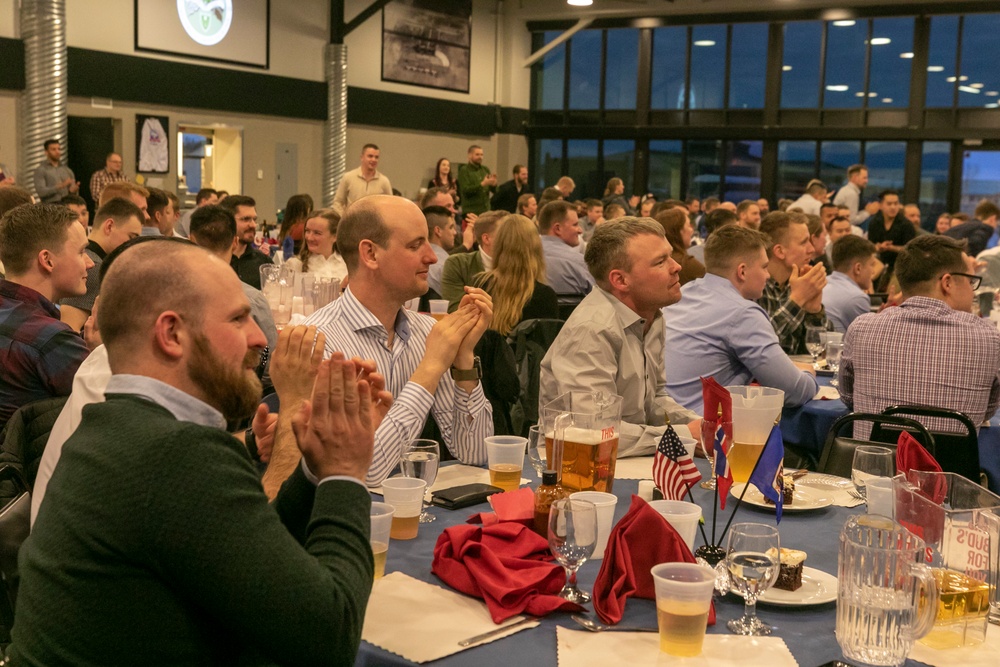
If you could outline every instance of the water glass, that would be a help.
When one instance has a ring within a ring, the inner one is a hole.
[[[825,346],[821,336],[825,331],[823,328],[815,326],[807,326],[806,331],[805,340],[806,348],[812,359],[814,366],[817,362],[820,355],[824,350]]]
[[[541,478],[542,474],[546,468],[545,439],[541,425],[536,425],[529,428],[529,432],[527,448],[527,452],[530,465],[535,471],[538,478]]]
[[[757,523],[741,523],[732,525],[728,539],[726,562],[733,591],[745,598],[745,610],[743,618],[730,620],[726,625],[733,634],[757,636],[770,635],[772,628],[756,617],[756,603],[760,594],[772,586],[777,579],[780,565],[780,545],[778,532],[775,527]]]
[[[893,476],[895,468],[895,453],[889,448],[877,446],[863,445],[855,449],[852,467],[852,480],[858,495],[867,500],[866,482],[870,479],[880,477],[889,478]]]
[[[401,471],[404,477],[424,480],[428,489],[434,484],[438,471],[440,459],[440,446],[436,441],[425,439],[415,439],[405,446],[402,454],[400,463]],[[419,520],[420,523],[429,523],[434,521],[436,517],[428,513],[422,504],[422,509]]]
[[[843,343],[839,342],[829,342],[826,344],[827,362],[829,369],[833,374],[833,378],[830,385],[837,387],[839,383],[838,376],[840,363],[843,347]]]
[[[548,529],[548,540],[550,548],[557,561],[566,569],[567,582],[558,595],[563,598],[578,604],[586,604],[591,600],[591,596],[577,587],[576,573],[580,566],[593,554],[597,541],[598,526],[597,511],[594,504],[587,501],[569,498],[553,501],[550,510]]]

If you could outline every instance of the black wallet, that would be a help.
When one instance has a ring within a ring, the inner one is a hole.
[[[451,510],[458,509],[482,503],[486,501],[488,497],[503,490],[497,487],[482,483],[473,483],[440,490],[433,493],[431,502],[436,506]]]

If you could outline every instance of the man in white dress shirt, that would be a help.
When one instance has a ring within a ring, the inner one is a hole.
[[[868,219],[880,210],[878,202],[870,202],[862,208],[860,204],[862,191],[868,183],[868,170],[866,166],[861,164],[856,164],[849,167],[847,171],[848,181],[836,194],[833,201],[835,205],[846,207],[850,213],[849,217],[852,224],[861,227],[866,231]]]
[[[439,299],[442,292],[442,275],[445,261],[449,258],[449,253],[455,245],[456,222],[453,216],[446,208],[439,206],[431,206],[422,210],[427,223],[428,237],[432,250],[437,258],[437,262],[429,267],[428,274],[428,282],[430,287]]]

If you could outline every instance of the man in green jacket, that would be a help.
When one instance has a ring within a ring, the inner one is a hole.
[[[260,385],[254,373],[266,340],[250,315],[250,306],[232,268],[205,250],[184,244],[144,244],[131,249],[110,268],[103,284],[98,322],[112,372],[104,402],[84,407],[81,424],[65,444],[32,531],[20,553],[21,580],[13,639],[8,655],[13,665],[61,665],[354,664],[373,578],[373,560],[369,543],[370,497],[362,482],[372,458],[374,429],[369,385],[340,354],[320,364],[310,399],[282,408],[295,411],[292,426],[303,461],[270,506],[245,447],[225,431],[226,425],[251,415],[260,399]]]
[[[490,194],[496,190],[497,180],[497,175],[491,172],[489,168],[483,165],[483,150],[480,146],[472,145],[468,151],[468,163],[459,167],[458,186],[463,212],[478,215],[490,210]]]

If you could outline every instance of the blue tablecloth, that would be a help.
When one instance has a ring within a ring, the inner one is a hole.
[[[760,603],[758,607],[758,617],[775,627],[774,635],[783,639],[801,667],[816,667],[829,661],[843,659],[834,634],[836,604],[832,603],[809,607],[775,607]],[[478,667],[523,665],[556,667],[557,663],[555,627],[560,626],[579,630],[568,614],[556,613],[544,618],[540,626],[488,644],[464,651],[434,662],[435,667],[446,667],[474,665]],[[861,510],[830,507],[812,512],[786,512],[780,525],[781,545],[806,551],[808,555],[806,566],[836,575],[839,531],[848,517]],[[439,517],[434,523],[421,525],[418,538],[410,541],[391,541],[386,571],[401,571],[420,580],[447,587],[430,572],[434,545],[438,536],[446,527],[462,523],[472,513],[490,509],[485,505],[454,511],[431,507],[430,512]],[[627,603],[623,623],[655,627],[656,621],[654,601],[632,598]],[[730,595],[716,601],[717,624],[708,629],[708,633],[727,633],[726,622],[742,615],[743,599]],[[356,665],[405,665],[412,664],[395,655],[363,642]],[[633,480],[618,480],[613,488],[619,500],[615,513],[616,523],[627,512],[632,494],[636,492],[638,483]],[[737,521],[774,522],[774,512],[745,505],[739,511]],[[602,561],[584,563],[578,577],[581,586],[590,592]],[[711,512],[713,493],[695,487],[694,500],[706,508],[707,529],[711,537]],[[728,502],[726,512],[719,512],[718,527],[720,533],[735,505],[735,500]],[[704,473],[708,467],[700,460],[699,465]],[[922,664],[908,660],[907,665],[911,667]],[[699,535],[696,546],[703,544]]]

